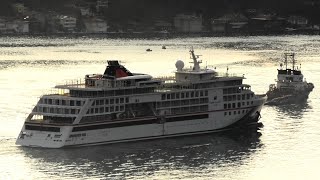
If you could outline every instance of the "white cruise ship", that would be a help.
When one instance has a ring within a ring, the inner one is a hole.
[[[149,75],[145,74],[131,73],[116,60],[108,61],[108,66],[103,74],[86,75],[84,83],[74,83],[56,86],[60,93],[41,96],[40,100],[26,119],[16,142],[17,145],[34,147],[57,148],[75,146],[83,146],[112,143],[170,137],[216,132],[228,129],[237,126],[249,126],[253,124],[258,124],[261,109],[266,100],[266,95],[256,95],[251,91],[250,86],[242,83],[244,76],[220,75],[214,70],[200,68],[200,61],[194,51],[190,50],[193,65],[193,69],[185,69],[183,61],[177,61],[175,77],[169,78],[153,78]]]

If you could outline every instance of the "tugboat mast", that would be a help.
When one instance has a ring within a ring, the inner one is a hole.
[[[287,70],[288,57],[291,57],[292,61],[292,70],[295,70],[295,53],[284,53],[285,55],[285,65]]]

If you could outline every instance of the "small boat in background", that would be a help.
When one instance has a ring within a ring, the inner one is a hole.
[[[165,47],[163,44],[162,49],[166,49],[166,45]]]
[[[145,50],[148,52],[150,52],[153,51],[149,48]]]

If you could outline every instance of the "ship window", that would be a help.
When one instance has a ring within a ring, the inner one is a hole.
[[[81,106],[81,101],[76,101],[77,106]]]
[[[189,98],[189,92],[186,92],[186,98]]]
[[[58,105],[59,105],[59,100],[57,100],[59,99],[55,100],[55,104]]]
[[[217,100],[217,96],[214,96],[214,100]]]
[[[249,101],[247,101],[247,105],[249,105]]]
[[[47,99],[44,99],[44,104],[47,104],[48,103]]]
[[[224,104],[224,109],[227,109],[227,104]]]
[[[100,107],[100,113],[104,113],[104,107]]]
[[[235,103],[232,103],[232,108],[235,108]]]
[[[167,94],[167,99],[170,99],[170,94]]]
[[[105,112],[109,112],[109,107],[105,107]]]
[[[184,98],[185,96],[185,94],[183,93],[181,93],[181,98]]]
[[[98,113],[98,110],[100,109],[96,108],[95,109],[95,113]]]
[[[250,99],[250,94],[247,94],[247,99]]]
[[[94,109],[92,107],[90,110],[91,115],[92,114],[94,113]]]
[[[96,105],[100,105],[100,104],[99,100],[94,101],[96,102]]]
[[[227,94],[228,92],[228,90],[227,89],[223,89],[223,94]]]
[[[227,101],[227,97],[225,96],[223,96],[223,101]]]
[[[232,96],[226,96],[228,97],[228,101],[232,101]]]
[[[62,100],[62,105],[66,105],[66,100]]]
[[[116,111],[119,111],[119,106],[116,106]]]
[[[175,93],[171,93],[171,99],[175,99]]]
[[[191,92],[191,98],[195,97],[194,96],[194,92]]]
[[[242,102],[242,105],[245,106],[245,102]]]
[[[75,109],[71,109],[71,114],[75,114]]]
[[[237,100],[240,100],[241,98],[241,96],[239,94],[237,97]]]
[[[245,100],[245,94],[242,95],[242,100]]]
[[[245,110],[242,110],[243,115],[245,112]]]
[[[110,107],[110,112],[114,112],[114,107],[112,107],[114,106]]]
[[[47,111],[47,107],[43,107],[43,112],[46,113]]]
[[[70,100],[70,106],[74,106],[74,101]]]
[[[124,103],[124,98],[120,98],[120,103]]]
[[[109,104],[109,99],[105,99],[105,104]]]
[[[197,90],[195,93],[195,97],[199,97],[199,92]]]
[[[229,102],[228,107],[229,108],[231,108],[231,104]]]
[[[114,99],[110,99],[110,104],[114,104]]]
[[[251,101],[251,104],[253,104],[253,101]]]
[[[239,101],[238,103],[238,107],[240,108],[241,107],[241,103]]]
[[[236,99],[236,95],[233,95],[232,98],[233,101],[237,100]]]
[[[50,108],[50,113],[54,113],[54,108]]]
[[[129,101],[129,98],[127,96],[126,98],[126,103],[130,102]]]
[[[165,94],[162,94],[162,95],[161,99],[164,100],[165,100],[165,96],[166,98]]]
[[[203,91],[200,91],[200,97],[203,97]]]
[[[230,110],[229,115],[231,115],[231,111]]]
[[[227,112],[224,112],[224,116],[228,115],[227,114]]]
[[[240,110],[239,109],[238,114],[240,114]]]
[[[52,99],[48,99],[48,104],[52,104]]]
[[[205,96],[208,96],[208,91],[205,91]]]
[[[234,116],[236,113],[236,111],[234,111]]]
[[[179,99],[180,98],[180,94],[178,93],[176,93],[176,98]]]
[[[123,111],[124,110],[124,106],[120,106],[120,111]]]
[[[102,98],[100,101],[100,105],[103,105],[104,104],[104,100]]]

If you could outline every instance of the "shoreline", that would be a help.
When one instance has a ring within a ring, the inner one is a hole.
[[[253,36],[274,36],[297,35],[320,35],[320,31],[316,30],[308,31],[303,31],[281,32],[250,32],[228,33],[216,33],[210,32],[188,33],[182,33],[172,32],[168,33],[150,32],[118,32],[96,33],[77,33],[79,32],[73,33],[20,33],[14,34],[16,33],[9,33],[1,34],[0,32],[0,37],[74,37],[76,38],[81,37],[85,37],[108,38],[136,38],[141,39],[139,38],[150,39],[156,38],[165,39],[179,38],[192,37],[230,37]]]

